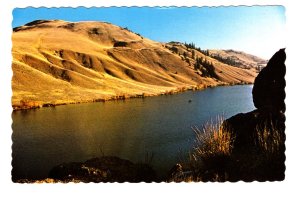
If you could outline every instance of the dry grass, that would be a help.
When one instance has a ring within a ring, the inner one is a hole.
[[[273,155],[278,153],[281,149],[285,139],[283,134],[281,134],[275,126],[271,123],[271,125],[269,129],[266,125],[262,128],[257,127],[257,140],[256,145],[260,147],[258,148],[266,155]]]
[[[212,120],[210,123],[206,123],[201,131],[201,129],[200,129],[196,126],[192,128],[196,136],[196,144],[193,150],[193,157],[195,157],[195,159],[203,158],[207,158],[216,155],[230,155],[231,152],[233,147],[233,140],[234,140],[229,132],[223,129],[222,128],[221,126],[224,120],[223,117],[218,117],[215,123]]]
[[[250,166],[258,171],[259,169],[259,180],[284,180],[285,162],[285,134],[279,131],[279,129],[271,122],[268,127],[267,125],[261,128],[257,128],[256,135],[257,133],[257,139],[255,145],[257,148],[257,154],[252,156],[252,162],[246,162]]]
[[[229,181],[236,181],[241,180],[250,181],[257,180],[261,181],[268,180],[282,180],[284,177],[284,153],[285,145],[284,147],[285,136],[272,123],[268,125],[267,121],[263,128],[256,128],[256,134],[253,144],[256,150],[242,153],[233,153],[235,137],[226,128],[222,126],[224,120],[219,116],[215,122],[212,121],[204,125],[201,130],[197,127],[193,127],[195,134],[195,144],[190,152],[188,160],[181,164],[183,169],[180,170],[171,177],[169,181],[181,182],[216,181],[220,182]]]
[[[193,130],[196,136],[195,145],[190,155],[190,166],[192,166],[194,177],[194,181],[224,181],[227,177],[226,170],[228,163],[233,147],[234,138],[232,137],[231,133],[224,129],[223,130],[222,124],[225,118],[221,117],[217,117],[215,121],[211,120],[210,122],[205,124],[201,130],[197,127],[193,127]]]
[[[19,105],[21,100],[35,102],[39,101],[43,104],[54,104],[58,101],[64,103],[93,101],[93,99],[110,99],[122,94],[129,96],[144,94],[151,96],[186,87],[216,86],[225,82],[241,83],[239,81],[252,82],[257,74],[250,71],[228,66],[208,57],[206,58],[215,65],[217,71],[222,71],[221,81],[203,77],[196,73],[193,68],[178,55],[171,52],[164,44],[147,39],[114,25],[100,22],[85,22],[71,23],[63,21],[49,21],[42,24],[38,27],[23,27],[12,34],[12,50],[13,60],[12,67],[13,71],[12,84],[13,93],[12,100],[13,107]],[[116,41],[127,43],[127,47],[113,47]],[[203,54],[197,51],[196,56],[205,58]],[[189,52],[182,47],[182,51]]]
[[[231,133],[223,129],[222,126],[224,119],[223,117],[217,117],[215,121],[212,120],[204,125],[202,129],[196,126],[192,128],[195,134],[195,142],[193,147],[189,154],[188,160],[184,163],[182,165],[184,169],[175,174],[171,177],[170,181],[179,182],[188,182],[195,181],[193,182],[206,181],[224,181],[227,177],[226,170],[228,162],[230,158],[233,147],[234,138],[232,137]]]

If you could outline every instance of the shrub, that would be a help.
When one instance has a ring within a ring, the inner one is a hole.
[[[223,117],[217,117],[216,121],[205,124],[202,129],[195,127],[192,128],[194,132],[196,137],[195,144],[191,152],[190,166],[193,172],[194,176],[194,180],[209,181],[225,181],[227,178],[227,169],[230,164],[231,160],[230,156],[233,148],[234,139],[231,133],[222,127],[223,121],[224,121]]]
[[[230,154],[232,150],[233,139],[228,131],[226,131],[222,128],[223,118],[217,118],[217,119],[216,123],[213,122],[205,124],[202,130],[197,127],[198,126],[192,127],[192,128],[196,136],[196,143],[194,149],[193,147],[194,156],[204,159],[204,158],[208,158],[215,155],[230,155]]]
[[[192,128],[195,134],[195,142],[193,147],[189,154],[189,158],[183,165],[183,172],[173,175],[171,181],[179,182],[183,181],[187,182],[194,181],[225,181],[227,178],[226,170],[230,164],[231,158],[230,160],[231,151],[232,153],[234,139],[229,131],[227,131],[222,127],[223,121],[223,117],[217,117],[215,122],[211,121],[211,122],[205,124],[202,129],[201,129],[196,126]]]
[[[257,138],[256,145],[258,146],[262,153],[268,156],[273,156],[279,153],[283,147],[284,142],[285,138],[284,139],[284,134],[280,133],[280,132],[271,122],[270,126],[271,125],[270,127],[266,126],[266,125],[262,128],[257,127],[256,134],[257,134]]]

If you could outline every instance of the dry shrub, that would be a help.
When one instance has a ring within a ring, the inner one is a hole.
[[[196,126],[192,128],[195,134],[195,142],[193,147],[189,154],[189,158],[186,163],[182,164],[184,169],[180,171],[172,176],[171,181],[180,182],[182,181],[187,182],[196,181],[194,182],[203,181],[225,181],[228,177],[226,170],[230,162],[230,156],[232,151],[234,139],[229,131],[226,131],[222,126],[224,119],[223,117],[219,117],[214,121],[212,120],[204,125],[202,129],[201,129]]]
[[[257,127],[256,129],[257,137],[257,141],[255,142],[258,147],[262,153],[268,156],[270,156],[278,154],[282,149],[284,144],[285,138],[284,134],[279,131],[273,124],[274,123],[270,123],[270,127],[266,126],[266,125],[262,128]]]
[[[230,155],[231,152],[233,147],[233,140],[232,136],[229,132],[222,128],[223,119],[222,117],[218,117],[215,124],[211,120],[211,122],[205,124],[202,130],[200,129],[196,126],[192,128],[196,136],[196,141],[195,145],[193,149],[193,156],[196,158],[202,158],[202,159],[217,155]]]
[[[216,181],[220,182],[229,181],[240,181],[238,180],[251,181],[255,180],[262,181],[266,181],[283,180],[285,168],[284,163],[285,157],[284,153],[285,147],[285,134],[276,126],[269,122],[265,122],[263,127],[257,127],[254,133],[253,149],[244,152],[233,152],[235,139],[235,136],[225,127],[223,117],[217,117],[215,122],[211,121],[205,124],[202,129],[195,127],[192,128],[195,134],[195,143],[189,154],[189,157],[186,162],[181,163],[182,168],[171,177],[171,181],[179,182],[204,181]]]

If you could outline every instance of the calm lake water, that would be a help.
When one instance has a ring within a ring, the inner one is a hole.
[[[131,99],[123,101],[114,101],[60,106],[52,108],[44,108],[36,110],[18,111],[12,113],[13,123],[12,170],[12,178],[45,178],[52,167],[64,162],[71,162],[84,161],[91,158],[103,155],[111,155],[137,162],[143,162],[147,154],[154,154],[153,159],[151,163],[156,171],[161,175],[167,172],[190,148],[194,141],[194,134],[191,127],[196,125],[200,127],[208,121],[222,115],[226,118],[241,112],[247,112],[254,109],[252,101],[252,85],[236,86],[211,88],[201,91],[191,91],[169,96],[160,96],[142,99]]]

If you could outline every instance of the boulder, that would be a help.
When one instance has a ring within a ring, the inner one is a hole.
[[[266,66],[258,75],[255,80],[252,92],[254,105],[257,109],[247,113],[240,113],[224,121],[223,128],[230,132],[234,139],[232,152],[233,164],[231,180],[243,180],[250,181],[257,180],[261,181],[272,180],[284,180],[284,175],[285,167],[284,163],[285,159],[285,144],[284,146],[285,138],[285,105],[284,101],[285,97],[285,80],[284,78],[286,70],[285,63],[286,55],[284,49],[281,49],[275,53]]]
[[[252,92],[253,96],[253,100],[255,107],[259,109],[264,108],[268,108],[274,110],[281,111],[285,112],[285,103],[284,105],[285,93],[284,89],[285,87],[285,81],[284,77],[286,72],[286,67],[284,63],[286,59],[285,49],[281,49],[274,54],[267,64],[266,68],[263,68],[256,78],[254,84],[253,90]]]
[[[152,167],[147,164],[135,164],[128,160],[127,160],[112,156],[102,156],[104,157],[90,159],[84,162],[80,162],[64,163],[54,167],[49,173],[49,178],[60,181],[65,182],[122,182],[151,182],[156,180],[156,174]]]

